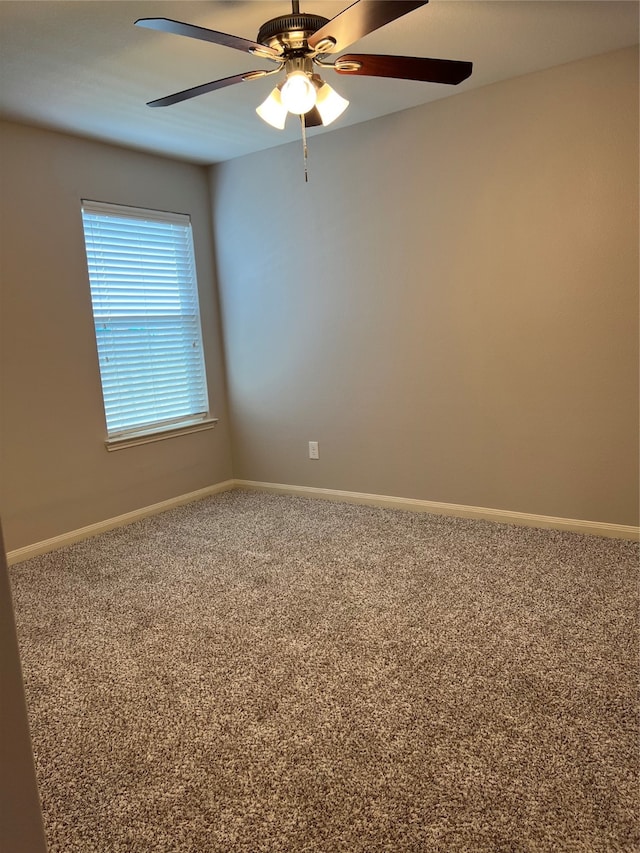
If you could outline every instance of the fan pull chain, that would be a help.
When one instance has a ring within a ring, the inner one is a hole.
[[[306,133],[305,117],[301,113],[300,117],[302,133],[303,148],[304,166],[304,170],[305,182],[308,182],[308,173],[307,169],[308,151]]]

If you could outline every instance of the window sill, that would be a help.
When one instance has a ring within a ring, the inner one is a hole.
[[[107,439],[105,442],[105,448],[110,452],[140,445],[159,441],[187,434],[213,429],[218,422],[218,418],[211,418],[206,420],[193,423],[178,427],[167,428],[138,434],[134,434],[118,438]]]

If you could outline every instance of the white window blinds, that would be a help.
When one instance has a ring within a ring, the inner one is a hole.
[[[208,406],[191,227],[189,216],[83,201],[82,212],[89,276],[108,436],[112,439],[196,423],[207,418]]]

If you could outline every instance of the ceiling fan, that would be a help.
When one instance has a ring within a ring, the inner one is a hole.
[[[292,12],[266,21],[260,28],[255,41],[166,18],[143,18],[134,22],[137,26],[206,41],[243,51],[276,64],[272,70],[252,70],[197,86],[148,102],[149,107],[169,106],[231,85],[285,72],[285,77],[256,110],[259,116],[274,128],[283,129],[289,112],[300,117],[304,148],[306,181],[306,128],[330,124],[342,114],[349,103],[324,81],[314,68],[333,70],[339,74],[394,78],[455,85],[469,77],[472,71],[472,62],[427,58],[371,54],[345,54],[330,62],[326,58],[341,51],[368,34],[426,4],[429,0],[357,0],[331,20],[319,15],[299,12],[299,0],[292,0]]]

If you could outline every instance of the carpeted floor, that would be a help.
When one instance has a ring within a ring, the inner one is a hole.
[[[638,851],[638,545],[630,542],[234,490],[13,567],[11,573],[36,760],[50,853],[345,853]]]

